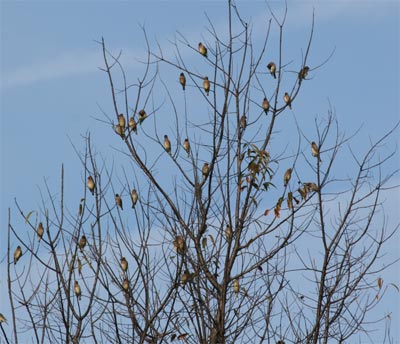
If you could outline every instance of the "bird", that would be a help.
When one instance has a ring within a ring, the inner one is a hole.
[[[205,91],[207,96],[209,95],[210,85],[210,83],[207,76],[205,77],[204,78],[203,83],[203,87]]]
[[[319,159],[320,162],[321,160],[319,156],[320,152],[319,154],[319,148],[315,142],[313,141],[311,144],[311,148],[312,154],[314,157],[318,157]]]
[[[118,117],[118,122],[119,126],[123,129],[125,128],[125,124],[126,124],[125,118],[123,114],[119,114]]]
[[[233,282],[233,290],[236,295],[238,294],[240,289],[240,285],[238,279],[234,279]]]
[[[81,250],[83,250],[87,243],[87,240],[85,235],[82,235],[79,241],[79,244],[78,245]]]
[[[144,109],[143,109],[139,111],[139,115],[138,120],[139,118],[139,124],[143,124],[142,123],[147,117],[147,115]]]
[[[137,189],[132,189],[131,196],[132,204],[132,208],[135,208],[135,206],[138,200],[138,194],[136,190]]]
[[[203,168],[202,166],[202,171],[203,179],[206,179],[209,172],[209,165],[208,163],[204,163]]]
[[[171,144],[169,139],[167,135],[164,135],[164,147],[167,153],[170,154],[171,154]]]
[[[247,117],[243,114],[240,120],[240,127],[244,130],[246,128],[247,124]]]
[[[137,133],[137,124],[133,117],[132,116],[129,120],[128,124],[129,128],[133,130],[135,133],[136,135]]]
[[[199,53],[207,58],[208,56],[207,52],[207,48],[200,42],[199,41],[198,48]]]
[[[293,196],[292,192],[289,192],[288,194],[287,201],[288,209],[293,209]]]
[[[230,225],[228,224],[227,223],[225,230],[225,234],[227,241],[230,241],[232,239],[233,233]]]
[[[299,79],[300,80],[304,80],[307,76],[310,68],[308,66],[304,66],[300,71],[298,75]]]
[[[1,312],[0,314],[0,323],[4,323],[3,322],[7,324],[7,320],[3,314]]]
[[[129,281],[127,277],[125,277],[122,284],[122,287],[124,291],[128,291],[129,289]]]
[[[285,102],[289,107],[291,110],[292,108],[291,103],[291,99],[288,93],[286,91],[283,98]]]
[[[78,272],[80,276],[82,273],[82,263],[80,259],[78,257],[77,259],[78,267]]]
[[[16,264],[21,257],[22,255],[22,250],[20,246],[17,246],[16,250],[14,252],[14,265],[16,265]]]
[[[122,200],[119,194],[115,194],[115,199],[116,205],[120,207],[121,209],[122,211],[123,209],[123,207]]]
[[[115,127],[115,131],[123,140],[125,137],[125,132],[124,128],[119,125],[121,124],[117,124]]]
[[[188,156],[190,155],[190,144],[188,138],[186,138],[183,143],[183,147],[185,151],[186,151]]]
[[[41,221],[38,225],[37,232],[37,236],[38,234],[39,242],[42,238],[44,233],[44,230],[42,222]]]
[[[284,186],[286,187],[289,181],[290,181],[292,170],[290,167],[289,169],[287,169],[284,175]]]
[[[175,239],[173,243],[174,247],[174,248],[179,254],[183,254],[185,252],[186,248],[186,244],[184,238],[182,236],[178,235]]]
[[[122,257],[120,260],[121,270],[122,268],[123,272],[126,272],[128,268],[128,262],[125,257]]]
[[[268,70],[269,68],[270,73],[274,78],[275,80],[276,78],[276,65],[275,63],[271,61],[267,66]]]
[[[180,83],[182,86],[183,91],[185,91],[186,80],[185,76],[183,72],[181,72],[180,75],[179,79]]]
[[[265,96],[262,103],[262,107],[266,114],[267,114],[267,113],[269,109],[270,105],[267,98]]]
[[[79,281],[75,281],[74,286],[74,291],[79,300],[81,300],[81,288],[78,282]]]
[[[92,195],[94,195],[95,183],[92,177],[93,176],[89,176],[87,179],[87,186]]]

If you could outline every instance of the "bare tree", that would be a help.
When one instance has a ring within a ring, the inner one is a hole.
[[[8,290],[12,313],[8,318],[14,332],[5,337],[6,342],[21,342],[20,337],[39,343],[167,343],[176,341],[192,343],[342,343],[370,330],[365,319],[379,302],[384,291],[379,262],[384,245],[399,228],[387,228],[383,211],[382,195],[396,171],[387,172],[385,166],[395,153],[377,154],[397,126],[362,153],[352,152],[357,173],[345,179],[337,178],[338,154],[352,139],[342,133],[332,110],[315,123],[315,134],[310,138],[303,129],[313,124],[309,119],[297,124],[297,139],[277,130],[278,122],[294,120],[290,113],[301,94],[303,83],[312,83],[310,76],[321,66],[309,66],[308,62],[314,27],[313,21],[302,60],[289,63],[283,47],[286,13],[281,19],[271,13],[263,43],[259,45],[252,41],[251,25],[241,16],[234,2],[228,1],[228,35],[225,40],[208,20],[210,41],[191,43],[179,32],[173,44],[174,56],[170,57],[160,48],[153,50],[142,28],[148,46],[142,76],[130,84],[118,55],[108,51],[104,40],[100,40],[104,59],[104,73],[108,79],[113,107],[113,114],[103,113],[111,134],[121,136],[118,155],[127,159],[129,167],[109,166],[104,158],[93,150],[90,134],[86,135],[84,152],[74,146],[82,165],[81,199],[67,204],[65,190],[74,186],[65,179],[62,167],[60,191],[56,191],[46,183],[41,209],[26,214],[18,201],[15,205],[26,222],[27,234],[16,230],[10,216],[8,231]],[[268,46],[271,26],[279,31],[278,46]],[[163,70],[174,71],[175,80],[164,79]],[[160,126],[161,118],[168,113],[169,126]],[[267,48],[276,52],[277,59],[273,61],[267,53]],[[184,60],[187,54],[195,55],[190,64]]]

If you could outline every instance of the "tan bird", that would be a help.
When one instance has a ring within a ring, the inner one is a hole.
[[[115,127],[115,131],[123,140],[125,137],[125,129],[118,124]]]
[[[87,186],[92,195],[94,195],[95,183],[92,177],[93,176],[89,176],[87,179]]]
[[[183,147],[185,151],[186,151],[188,156],[190,155],[190,144],[188,138],[186,138],[183,143]]]
[[[42,222],[41,222],[38,224],[37,233],[39,241],[42,239],[44,232],[44,228]]]
[[[137,133],[137,124],[133,117],[132,116],[129,120],[128,124],[130,129],[134,131],[136,135]]]
[[[207,178],[207,177],[209,173],[209,165],[208,163],[204,163],[203,168],[202,166],[202,171],[203,179]]]
[[[289,181],[290,181],[292,170],[290,167],[289,169],[287,169],[284,175],[284,186],[286,187]]]
[[[291,103],[291,99],[288,93],[286,91],[283,98],[285,102],[289,107],[291,110],[292,108]]]
[[[225,234],[227,241],[230,241],[232,239],[233,233],[230,225],[228,223],[225,229]]]
[[[79,281],[75,281],[74,286],[74,291],[79,300],[81,300],[81,288],[78,282]]]
[[[238,279],[234,279],[233,282],[233,290],[236,295],[238,295],[240,289],[240,285]]]
[[[164,135],[164,148],[168,154],[171,154],[171,144],[169,139],[167,135]]]
[[[185,252],[186,248],[186,244],[184,238],[181,236],[176,236],[176,237],[173,243],[174,248],[179,254],[183,254]]]
[[[203,83],[203,87],[205,91],[207,96],[209,95],[210,87],[210,81],[209,83],[208,77],[204,77]]]
[[[270,106],[268,99],[265,97],[264,97],[262,105],[262,107],[266,114],[267,114],[268,111]]]
[[[306,67],[303,67],[300,71],[298,76],[300,80],[304,80],[307,76],[309,71],[309,67],[308,66],[304,66]]]
[[[79,244],[78,245],[81,250],[83,250],[87,243],[87,240],[85,235],[82,235],[79,241]]]
[[[143,124],[142,123],[147,117],[147,115],[144,109],[143,109],[139,111],[139,117],[138,115],[139,123],[139,124]]]
[[[135,208],[135,206],[138,200],[138,194],[136,190],[137,189],[132,189],[131,196],[132,204],[132,208]]]
[[[276,65],[275,63],[271,61],[267,66],[268,70],[269,68],[270,73],[274,78],[275,80],[276,78]]]
[[[122,211],[123,209],[123,207],[122,200],[119,194],[116,194],[115,197],[115,201],[116,205],[120,207]]]
[[[180,75],[179,79],[180,83],[182,86],[183,91],[185,91],[186,79],[186,78],[183,72],[181,72]]]
[[[199,41],[198,48],[199,53],[207,58],[208,56],[207,52],[207,48],[200,42]]]
[[[129,289],[129,281],[127,277],[125,277],[123,281],[122,286],[123,289],[126,293]]]
[[[121,268],[123,271],[124,272],[126,272],[128,268],[128,262],[125,257],[122,257],[120,260],[120,264]]]
[[[240,127],[244,130],[246,128],[247,124],[247,117],[243,114],[240,120]]]
[[[3,314],[1,312],[0,315],[0,323],[6,323],[7,325],[7,320]]]
[[[123,114],[119,114],[118,117],[118,123],[120,127],[124,129],[125,128],[125,124],[126,124],[125,118]]]
[[[14,265],[16,265],[16,264],[21,257],[23,253],[22,254],[22,250],[20,246],[17,246],[16,250],[14,252]]]
[[[314,157],[318,157],[318,158],[321,163],[322,159],[321,161],[320,156],[319,148],[315,142],[313,141],[311,144],[311,148],[312,154]]]

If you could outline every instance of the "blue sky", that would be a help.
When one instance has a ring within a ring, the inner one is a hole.
[[[83,149],[82,136],[89,128],[92,132],[95,149],[112,160],[117,139],[102,140],[109,128],[92,118],[102,116],[99,107],[111,113],[111,100],[105,75],[97,68],[102,66],[101,48],[95,41],[103,36],[111,51],[123,51],[123,61],[129,77],[134,81],[144,66],[137,61],[143,58],[145,45],[139,24],[144,24],[153,48],[157,39],[168,54],[168,41],[174,38],[177,29],[195,44],[206,36],[204,11],[208,13],[217,27],[222,29],[226,21],[224,1],[128,1],[124,2],[70,1],[1,1],[1,14],[0,159],[0,242],[5,243],[8,207],[17,199],[27,211],[40,205],[39,187],[43,188],[43,177],[52,185],[58,186],[61,163],[65,164],[67,178],[81,178],[81,168],[69,140]],[[314,40],[309,61],[311,66],[320,64],[335,50],[334,55],[323,67],[312,73],[312,81],[305,86],[304,95],[299,101],[299,107],[303,107],[302,116],[306,114],[311,118],[327,111],[331,103],[345,132],[350,134],[362,127],[353,143],[355,152],[362,152],[369,140],[376,140],[392,127],[400,118],[400,67],[400,7],[398,1],[288,1],[288,16],[285,31],[285,50],[297,60],[308,37],[313,7],[316,20]],[[264,1],[238,1],[245,17],[252,16],[255,37],[262,37],[269,15]],[[399,223],[399,196],[397,191],[388,196],[393,207],[389,224]],[[388,279],[399,282],[397,264]],[[398,254],[399,241],[397,236],[390,254]],[[399,142],[398,132],[391,140],[387,151]],[[271,8],[281,11],[282,2],[271,2]],[[399,168],[398,155],[390,167]],[[4,256],[4,244],[0,245],[0,262]],[[395,298],[400,307],[398,294],[390,293],[389,298]],[[395,319],[399,317],[399,308],[394,307]],[[0,280],[0,289],[4,290],[5,282]],[[272,31],[272,41],[276,39],[276,31]],[[14,218],[18,215],[14,208],[12,212]]]

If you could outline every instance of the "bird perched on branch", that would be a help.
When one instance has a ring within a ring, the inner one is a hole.
[[[126,124],[125,118],[123,114],[119,114],[118,117],[118,123],[120,127],[124,129],[125,128],[125,124]]]
[[[164,135],[164,147],[167,153],[170,154],[171,154],[171,144],[169,139],[167,135]]]
[[[122,200],[119,194],[116,194],[115,197],[115,201],[116,205],[120,207],[122,211],[123,209],[123,207]]]
[[[0,323],[4,323],[3,322],[7,324],[7,320],[3,314],[1,312],[0,314]]]
[[[92,177],[93,176],[89,176],[87,179],[87,186],[92,195],[94,195],[95,183]]]
[[[275,63],[271,61],[267,66],[268,70],[269,68],[270,73],[274,78],[275,80],[276,78],[276,65]]]
[[[138,200],[138,194],[136,190],[137,189],[133,189],[131,193],[132,207],[133,208],[135,208],[135,206]]]
[[[82,235],[79,241],[79,244],[78,245],[81,250],[83,250],[87,243],[87,240],[85,235]]]
[[[228,224],[227,223],[225,230],[225,232],[226,240],[229,241],[232,239],[233,234],[231,226]]]
[[[205,77],[204,78],[203,83],[203,87],[205,91],[207,96],[209,95],[210,87],[210,83],[207,76]]]
[[[206,179],[209,173],[209,165],[208,163],[204,163],[203,168],[202,166],[202,171],[203,179]]]
[[[265,112],[266,115],[269,109],[270,105],[267,98],[265,97],[264,97],[262,105],[262,107]]]
[[[37,233],[39,241],[42,239],[44,232],[44,228],[42,222],[41,222],[38,224]]]
[[[184,238],[182,236],[178,235],[175,239],[173,243],[174,248],[179,254],[183,254],[185,252],[186,248],[186,244]]]
[[[289,107],[291,110],[292,108],[291,103],[291,99],[288,93],[286,91],[283,98],[285,102]]]
[[[120,264],[121,268],[124,273],[127,271],[128,267],[128,262],[125,257],[122,257],[120,260]]]
[[[147,117],[147,115],[144,109],[140,110],[138,116],[139,114],[138,118],[139,120],[139,124],[143,124],[142,123]]]
[[[81,300],[81,288],[78,282],[79,281],[75,281],[74,286],[74,291],[79,300]]]
[[[298,76],[300,80],[304,80],[307,76],[309,71],[309,67],[308,66],[304,66],[300,71],[298,75]]]
[[[290,167],[289,169],[287,169],[284,175],[284,186],[286,187],[289,181],[290,181],[292,170]]]
[[[240,127],[244,130],[246,128],[247,124],[247,117],[243,114],[240,120]]]
[[[313,141],[311,144],[311,148],[312,154],[314,157],[318,157],[319,159],[320,162],[321,160],[319,156],[320,154],[319,152],[319,148],[315,142]]]
[[[123,140],[125,137],[125,130],[124,128],[119,125],[121,124],[117,124],[115,127],[115,131]]]
[[[207,58],[208,56],[207,52],[207,48],[200,42],[199,41],[198,48],[199,53]]]
[[[137,133],[137,124],[133,117],[132,116],[129,120],[128,124],[129,128],[133,130],[135,133],[136,135]]]
[[[180,83],[182,86],[183,91],[185,91],[186,80],[185,76],[183,72],[181,72],[180,75],[179,79]]]
[[[190,155],[190,144],[188,138],[186,138],[183,143],[183,147],[185,151],[186,151],[188,156]]]
[[[16,264],[21,257],[22,255],[22,251],[21,246],[17,246],[16,250],[14,252],[14,265],[16,265]]]

